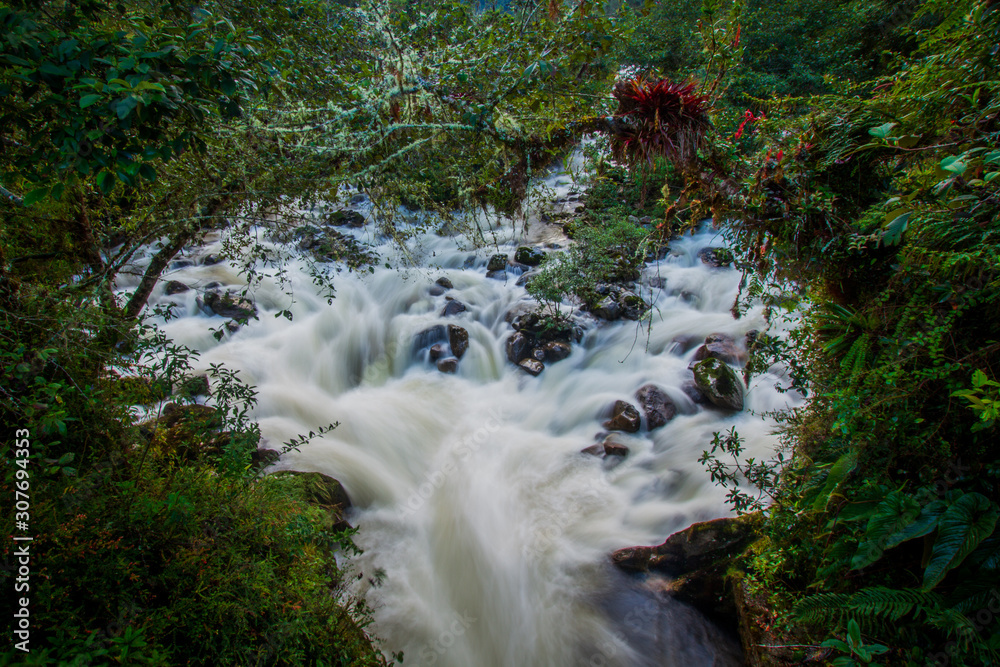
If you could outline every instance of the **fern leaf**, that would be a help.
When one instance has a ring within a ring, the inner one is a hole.
[[[963,495],[942,514],[938,522],[938,536],[933,546],[929,562],[924,573],[923,590],[928,591],[934,588],[950,570],[958,566],[981,542],[992,534],[1000,513],[996,505],[983,495],[974,492]]]

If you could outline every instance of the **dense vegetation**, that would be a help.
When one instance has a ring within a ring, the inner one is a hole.
[[[366,611],[346,595],[330,550],[351,545],[324,502],[292,479],[257,478],[255,426],[245,418],[254,393],[221,368],[210,378],[215,413],[196,410],[188,354],[143,325],[141,315],[159,275],[180,249],[220,226],[295,223],[286,195],[311,203],[347,183],[364,185],[382,209],[385,231],[399,235],[391,215],[399,202],[436,212],[438,221],[462,206],[519,207],[529,176],[586,130],[605,130],[614,160],[599,156],[586,219],[572,229],[577,247],[530,284],[538,299],[595,302],[597,283],[628,280],[673,235],[709,215],[727,223],[745,279],[741,301],[797,293],[806,313],[789,337],[759,336],[751,371],[781,361],[811,400],[801,411],[780,416],[791,463],[755,477],[775,499],[758,540],[733,576],[770,609],[765,643],[787,645],[760,659],[800,663],[821,647],[835,664],[976,665],[1000,662],[999,502],[1000,324],[1000,87],[997,77],[1000,12],[993,0],[666,1],[609,15],[588,3],[336,3],[302,0],[277,6],[130,0],[114,8],[85,0],[2,3],[3,49],[0,59],[0,378],[6,497],[30,479],[32,549],[46,554],[31,580],[34,663],[382,664],[363,632]],[[115,294],[115,279],[139,249],[152,242],[157,252],[135,290]],[[140,424],[133,407],[171,395],[180,409]],[[228,249],[249,268],[261,257],[251,240]],[[641,76],[613,85],[619,65],[628,65]],[[13,587],[13,570],[4,570],[0,585]],[[754,506],[736,490],[741,509]]]

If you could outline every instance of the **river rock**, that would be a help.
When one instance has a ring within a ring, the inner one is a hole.
[[[166,295],[173,295],[189,291],[190,287],[182,282],[176,281],[169,281],[165,286],[164,291]]]
[[[259,448],[251,452],[251,463],[258,468],[264,468],[278,461],[280,457],[280,452],[269,448]]]
[[[708,403],[708,399],[702,391],[697,386],[693,381],[688,381],[683,384],[681,388],[684,393],[697,405]]]
[[[671,576],[677,576],[716,564],[722,559],[729,558],[742,552],[757,536],[757,532],[762,524],[762,515],[758,512],[736,517],[727,517],[694,524],[682,531],[673,534],[654,549],[654,555],[650,563],[650,567]]]
[[[209,381],[207,375],[198,375],[186,379],[178,383],[174,389],[173,395],[190,398],[200,396],[206,396],[210,395],[210,390]]]
[[[304,472],[288,470],[283,470],[270,473],[276,477],[292,477],[300,498],[309,503],[331,509],[343,510],[351,507],[352,503],[346,491],[338,480],[319,472]]]
[[[596,443],[582,450],[581,449],[581,453],[594,456],[601,457],[605,456],[605,450],[603,444],[599,443]]]
[[[734,260],[734,256],[731,250],[721,247],[708,247],[701,249],[698,253],[698,257],[703,263],[716,268],[722,268],[730,266]]]
[[[459,360],[453,357],[437,360],[436,366],[439,371],[443,373],[453,373],[457,372]]]
[[[377,255],[367,246],[350,236],[333,229],[321,229],[308,224],[297,229],[294,234],[299,240],[298,245],[299,250],[310,253],[318,261],[343,261],[352,269],[371,264],[377,259]]]
[[[609,295],[600,301],[590,312],[596,317],[609,321],[613,321],[619,319],[621,315],[621,309],[617,301],[613,296]]]
[[[450,324],[447,329],[448,335],[448,339],[451,350],[455,357],[461,359],[469,347],[469,335],[467,330],[462,327]]]
[[[430,361],[436,361],[444,356],[444,348],[442,344],[438,343],[431,346],[428,352]]]
[[[741,365],[744,360],[744,356],[738,348],[735,339],[727,334],[719,333],[713,333],[707,336],[703,345],[698,348],[694,356],[694,362],[701,361],[708,358],[715,358],[728,364]]]
[[[507,359],[515,364],[519,364],[523,360],[529,358],[530,353],[534,346],[533,337],[520,331],[516,331],[513,335],[508,338],[506,345]]]
[[[218,264],[226,260],[225,256],[220,254],[216,254],[212,253],[214,254],[209,254],[204,257],[202,264],[206,266],[210,266]]]
[[[450,300],[445,306],[441,313],[441,317],[448,317],[456,315],[467,310],[466,304],[456,300]]]
[[[540,347],[536,347],[531,350],[530,357],[538,361],[545,362],[545,352],[544,348]]]
[[[228,292],[224,293],[214,292],[207,292],[203,297],[198,297],[198,304],[202,310],[209,314],[239,320],[256,318],[257,312],[255,304],[250,300],[244,297],[234,295]]]
[[[648,565],[653,552],[653,548],[648,546],[639,546],[635,547],[628,547],[616,550],[611,555],[612,562],[618,567],[626,571],[639,572],[644,572],[648,569]]]
[[[346,226],[354,228],[358,228],[363,227],[366,223],[366,219],[364,215],[357,211],[349,210],[334,211],[326,217],[326,223],[333,226]]]
[[[435,284],[447,290],[453,289],[454,287],[453,283],[446,277],[439,277],[435,282]]]
[[[601,444],[603,448],[606,457],[618,457],[622,459],[626,458],[629,454],[630,450],[628,446],[624,444],[612,433],[605,437]]]
[[[508,259],[506,255],[502,254],[494,254],[489,260],[487,266],[487,272],[493,272],[504,271],[507,265]]]
[[[535,248],[525,246],[521,246],[515,251],[514,260],[519,263],[531,267],[537,266],[543,262],[546,256],[544,252]]]
[[[436,343],[441,343],[447,341],[447,330],[445,326],[440,324],[431,327],[420,332],[414,336],[412,349],[415,355],[422,350],[429,348]]]
[[[428,288],[428,294],[435,297],[443,295],[448,290],[438,285],[433,285]]]
[[[618,399],[613,406],[612,411],[612,418],[603,424],[604,428],[611,430],[616,430],[634,433],[640,429],[641,418],[637,409],[629,403]]]
[[[520,367],[532,376],[538,376],[544,369],[544,364],[541,362],[531,358],[527,358],[520,361],[517,365]]]
[[[571,353],[572,349],[570,344],[562,341],[550,341],[544,345],[545,361],[550,362],[558,362],[568,357]]]
[[[506,271],[502,270],[491,270],[487,272],[486,277],[490,279],[493,279],[502,281],[506,281],[507,277]]]
[[[642,387],[637,391],[636,395],[647,421],[647,427],[649,431],[662,427],[676,416],[677,410],[676,406],[672,399],[656,385],[649,384]]]
[[[634,293],[624,289],[618,296],[618,300],[621,316],[626,319],[637,321],[649,308],[648,304],[640,297]]]
[[[699,390],[717,407],[738,411],[742,410],[744,406],[744,386],[731,367],[716,358],[710,358],[697,363],[694,368],[695,381]]]

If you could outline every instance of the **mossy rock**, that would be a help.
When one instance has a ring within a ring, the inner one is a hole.
[[[532,267],[537,266],[545,260],[546,254],[542,251],[538,249],[525,246],[520,246],[515,252],[514,259],[515,261]]]
[[[731,367],[718,359],[709,358],[697,363],[693,369],[696,384],[699,390],[717,407],[738,411],[742,410],[744,406],[744,386],[742,381]]]
[[[352,506],[349,496],[339,481],[323,473],[283,470],[272,473],[274,477],[294,478],[293,486],[299,499],[308,503],[332,509],[344,510]]]
[[[489,272],[500,271],[504,271],[506,268],[508,260],[507,256],[503,254],[494,254],[490,259],[487,265],[487,269]]]

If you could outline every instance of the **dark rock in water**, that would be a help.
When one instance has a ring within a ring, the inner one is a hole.
[[[507,277],[506,271],[500,270],[492,270],[487,272],[486,277],[492,279],[506,281]]]
[[[448,317],[456,315],[467,310],[467,307],[462,302],[455,300],[450,300],[443,309],[441,315],[443,317]]]
[[[672,399],[668,396],[656,385],[648,384],[638,390],[636,395],[647,421],[647,427],[650,432],[663,426],[676,416],[677,410],[676,406]]]
[[[544,345],[545,356],[544,360],[548,362],[558,362],[570,356],[572,349],[570,344],[559,341],[550,341]]]
[[[364,203],[368,200],[368,195],[364,193],[359,193],[352,196],[349,201],[350,204],[356,206]]]
[[[649,308],[648,304],[639,296],[629,291],[622,291],[618,297],[618,304],[619,302],[621,316],[630,320],[637,321]]]
[[[612,409],[612,418],[603,424],[604,428],[611,430],[616,430],[634,433],[640,429],[641,419],[638,410],[627,401],[617,400]]]
[[[621,315],[621,309],[616,299],[612,296],[606,296],[591,312],[594,316],[609,321],[618,320]]]
[[[354,228],[359,228],[364,226],[366,222],[365,216],[359,212],[350,210],[344,211],[333,211],[326,219],[326,223],[333,226],[348,226]]]
[[[226,321],[225,327],[227,331],[231,334],[235,334],[242,327],[238,322],[234,320]]]
[[[762,523],[762,517],[759,512],[732,518],[723,518],[694,524],[688,528],[672,535],[662,544],[654,548],[654,554],[649,566],[671,576],[677,576],[718,563],[722,559],[729,558],[740,553],[757,537],[757,533]]]
[[[506,350],[508,360],[515,364],[519,364],[523,360],[528,358],[534,345],[533,338],[520,331],[516,331],[506,342]]]
[[[167,428],[172,428],[180,424],[195,424],[209,428],[218,428],[222,426],[221,417],[215,407],[198,404],[190,404],[182,405],[175,403],[169,403],[163,407],[158,423]]]
[[[545,260],[546,254],[538,249],[525,246],[521,246],[515,251],[514,260],[519,263],[532,267],[537,266]]]
[[[251,461],[253,465],[262,468],[270,465],[280,459],[280,452],[271,449],[263,448],[254,450],[251,454]]]
[[[428,288],[429,295],[434,296],[440,296],[444,294],[448,290],[438,285],[433,285]]]
[[[502,254],[495,254],[488,260],[487,269],[489,272],[504,271],[507,265],[508,259],[506,255]]]
[[[611,554],[611,560],[618,567],[627,571],[640,572],[644,572],[648,570],[649,561],[653,554],[653,548],[648,546],[638,546],[619,549]]]
[[[694,361],[701,361],[708,358],[713,358],[718,359],[728,364],[741,365],[744,359],[744,355],[738,350],[735,339],[727,334],[717,333],[712,333],[705,339],[705,343],[697,350],[694,357]]]
[[[295,484],[300,498],[305,501],[325,508],[343,510],[351,507],[352,503],[346,491],[338,480],[319,472],[303,472],[287,470],[270,473],[275,476],[295,478]]]
[[[600,457],[604,457],[605,451],[603,444],[599,444],[594,444],[582,450],[581,449],[581,453],[595,456]]]
[[[247,298],[233,295],[228,292],[224,294],[213,291],[205,293],[204,297],[198,297],[198,305],[207,313],[237,320],[256,318],[257,312],[255,304]]]
[[[453,373],[457,372],[459,360],[453,357],[438,360],[436,366],[439,371],[445,373]]]
[[[541,361],[545,361],[545,352],[544,348],[540,347],[536,347],[531,350],[530,357],[536,360]]]
[[[629,448],[620,442],[611,434],[605,438],[602,444],[606,456],[611,457],[618,457],[623,458],[627,457],[630,452]]]
[[[198,375],[179,382],[175,389],[174,394],[178,396],[193,398],[199,396],[206,396],[210,395],[210,389],[208,377],[205,375]]]
[[[694,368],[695,381],[699,390],[715,405],[719,407],[736,411],[742,410],[744,406],[744,386],[742,381],[728,365],[716,358],[710,358],[697,363]]]
[[[185,284],[178,281],[170,281],[165,285],[165,289],[164,291],[166,295],[173,295],[189,291],[190,287]]]
[[[222,283],[216,281],[212,281],[205,285],[204,288],[206,290],[213,290],[222,287]]]
[[[444,347],[440,343],[432,345],[429,349],[429,357],[430,361],[436,361],[441,358],[444,354]]]
[[[447,331],[445,326],[439,324],[424,330],[414,336],[413,345],[413,353],[415,355],[422,350],[429,348],[436,343],[446,342],[447,338]]]
[[[516,316],[511,322],[511,326],[517,331],[529,333],[535,335],[540,334],[544,327],[538,314],[534,312],[528,312]]]
[[[204,257],[202,264],[208,266],[215,265],[222,262],[226,260],[226,256],[219,254],[209,254]]]
[[[476,258],[474,255],[466,258],[463,263],[463,268],[468,269],[472,268],[476,263]]]
[[[703,263],[716,268],[722,268],[730,266],[734,260],[734,255],[730,249],[719,247],[708,247],[701,249],[698,253],[698,257]]]
[[[699,389],[695,383],[690,381],[682,385],[681,389],[694,403],[699,405],[709,403],[708,399],[703,392]]]
[[[651,288],[658,289],[665,289],[667,285],[667,281],[666,278],[658,276],[653,276],[649,278],[648,283]]]
[[[544,369],[544,364],[534,359],[527,358],[520,361],[518,364],[521,368],[533,376],[538,376]]]
[[[447,277],[439,277],[435,282],[435,284],[447,290],[453,289],[454,285]]]
[[[465,353],[469,346],[469,335],[467,330],[462,327],[454,325],[448,325],[448,340],[453,354],[460,359]]]
[[[178,260],[174,260],[171,264],[171,269],[178,269],[190,267],[194,265],[194,261],[187,259],[180,259]]]
[[[518,286],[527,286],[534,277],[538,275],[538,271],[530,271],[521,274],[518,278],[515,284]]]
[[[298,248],[303,251],[307,251],[318,261],[343,261],[352,269],[371,264],[377,260],[377,255],[369,247],[350,236],[333,229],[320,229],[316,227],[307,225],[299,228],[295,231],[295,236],[299,239]]]

